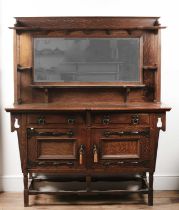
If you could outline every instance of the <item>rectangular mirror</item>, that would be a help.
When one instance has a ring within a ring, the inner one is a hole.
[[[34,52],[33,50],[34,56],[33,55],[34,63],[34,82],[140,82],[140,38],[59,38],[61,37],[56,38],[52,37],[48,38],[39,37],[34,39]]]

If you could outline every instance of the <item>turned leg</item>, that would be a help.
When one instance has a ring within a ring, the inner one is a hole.
[[[29,206],[29,202],[28,187],[28,173],[26,172],[23,173],[24,183],[24,207],[25,207]]]
[[[149,206],[153,206],[153,172],[149,172],[149,185],[148,200],[148,204]]]

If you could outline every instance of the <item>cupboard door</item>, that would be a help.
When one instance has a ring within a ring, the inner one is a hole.
[[[86,150],[86,145],[82,141],[84,133],[83,129],[79,130],[80,129],[65,129],[59,128],[61,129],[28,129],[28,163],[29,167],[49,167],[54,166],[52,167],[69,168],[74,168],[78,167],[81,168],[85,167],[86,162],[86,158],[85,154]]]
[[[148,128],[144,129],[145,128],[140,128],[133,130],[121,129],[123,128],[117,129],[101,129],[93,129],[91,135],[91,166],[94,168],[115,167],[119,166],[120,167],[135,167],[133,166],[140,167],[138,166],[148,167],[150,158],[151,151],[150,146],[151,148],[150,141],[150,131]]]

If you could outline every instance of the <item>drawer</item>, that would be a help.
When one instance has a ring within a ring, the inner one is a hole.
[[[27,123],[30,124],[37,124],[41,125],[46,124],[67,124],[71,125],[80,124],[84,123],[84,116],[79,114],[73,113],[64,113],[66,114],[60,113],[61,114],[56,113],[52,114],[47,114],[40,113],[36,114],[28,114],[27,117]]]
[[[141,113],[142,114],[126,113],[96,113],[95,115],[94,113],[92,120],[93,118],[93,123],[96,124],[106,125],[113,124],[120,124],[137,125],[148,125],[150,122],[150,118],[149,114]]]

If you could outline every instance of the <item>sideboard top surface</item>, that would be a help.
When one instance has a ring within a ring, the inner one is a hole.
[[[14,112],[35,111],[66,111],[71,110],[71,111],[75,110],[80,111],[88,110],[95,111],[101,111],[105,110],[112,111],[134,111],[132,110],[139,111],[157,112],[160,111],[170,111],[171,108],[163,104],[159,103],[144,103],[138,104],[140,103],[120,104],[92,104],[94,103],[86,104],[54,104],[47,104],[41,103],[39,104],[29,104],[13,105],[12,107],[6,108],[7,113],[8,112],[11,112],[16,111]]]

